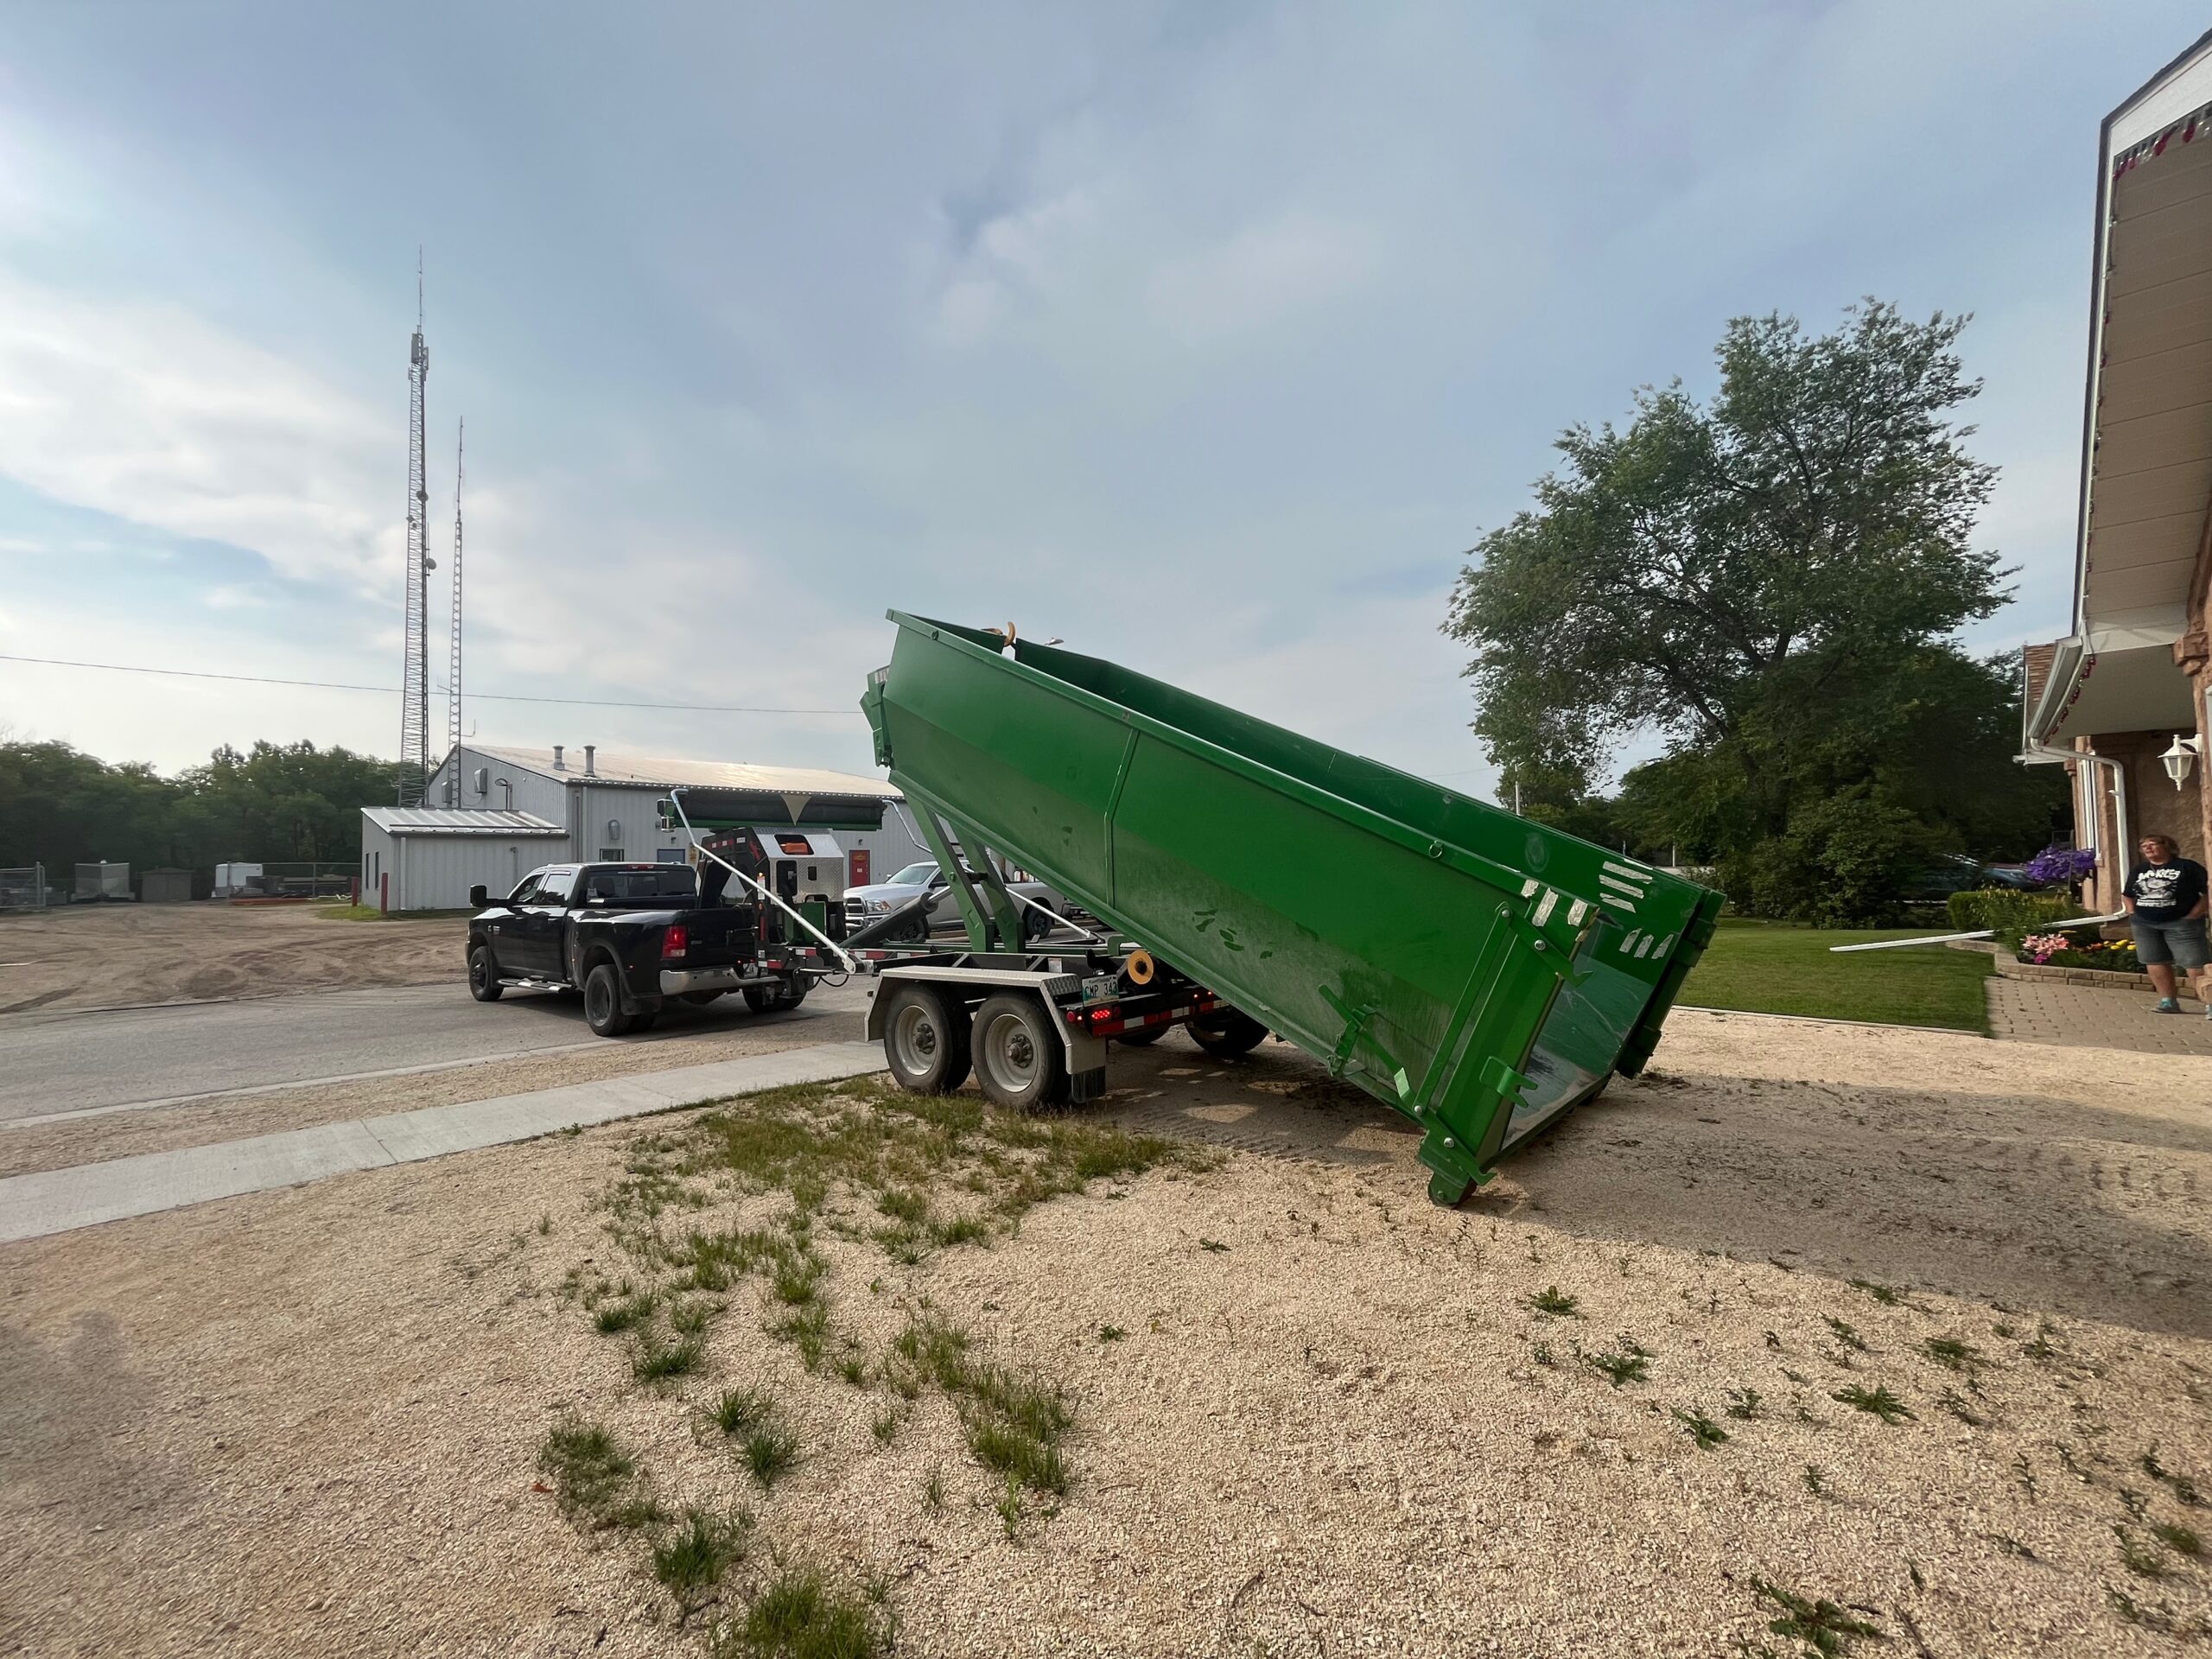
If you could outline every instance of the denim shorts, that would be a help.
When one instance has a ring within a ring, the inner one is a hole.
[[[2145,964],[2171,964],[2190,973],[2204,968],[2212,957],[2212,940],[2208,940],[2207,920],[2203,918],[2162,922],[2152,921],[2137,915],[2131,918],[2139,961]]]

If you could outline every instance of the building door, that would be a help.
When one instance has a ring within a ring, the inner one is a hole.
[[[871,855],[868,850],[856,848],[849,854],[849,885],[855,887],[869,885],[871,877]]]

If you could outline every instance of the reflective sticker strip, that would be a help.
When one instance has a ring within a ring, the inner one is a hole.
[[[1541,884],[1536,879],[1532,877],[1525,880],[1520,895],[1524,898],[1532,897],[1537,891]]]
[[[1641,959],[1649,955],[1655,942],[1651,937],[1646,936],[1639,944],[1635,953],[1637,958]]]
[[[1571,903],[1567,916],[1568,925],[1580,926],[1588,913],[1591,907],[1586,901],[1576,899]]]
[[[1623,954],[1631,954],[1638,939],[1644,937],[1640,929],[1630,932],[1623,941],[1620,948]]]
[[[1645,895],[1642,889],[1608,874],[1601,874],[1599,879],[1600,885],[1632,899],[1640,899]]]
[[[1548,923],[1557,904],[1560,895],[1556,890],[1547,889],[1542,899],[1537,906],[1531,919],[1535,927],[1542,927]]]
[[[1665,941],[1657,947],[1656,954],[1663,957],[1669,953],[1674,946],[1679,935],[1669,935]]]
[[[1640,884],[1648,884],[1653,873],[1648,870],[1617,863],[1606,859],[1603,863],[1604,870]]]

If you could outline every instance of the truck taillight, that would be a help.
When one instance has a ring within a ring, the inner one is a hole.
[[[688,930],[683,925],[671,925],[664,932],[660,953],[663,959],[681,958],[686,955],[688,949]]]

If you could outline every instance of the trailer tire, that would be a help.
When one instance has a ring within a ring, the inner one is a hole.
[[[804,1002],[811,987],[804,978],[796,975],[786,980],[775,994],[774,1007],[781,1011],[795,1010]]]
[[[886,1013],[883,1040],[887,1065],[896,1084],[905,1091],[927,1095],[943,1095],[956,1091],[969,1075],[972,1062],[970,1022],[965,1004],[928,986],[908,984],[894,988]]]
[[[1147,1046],[1156,1043],[1173,1028],[1173,1023],[1169,1022],[1124,1032],[1111,1039],[1128,1046]]]
[[[1007,1109],[1026,1111],[1062,1103],[1068,1096],[1071,1086],[1063,1042],[1041,1002],[1033,995],[1000,995],[986,999],[974,1018],[970,1046],[977,1080],[987,1098]]]
[[[745,986],[743,989],[743,996],[752,1012],[757,1014],[771,1011],[777,1007],[781,988],[768,986]]]
[[[1247,1054],[1268,1036],[1268,1027],[1230,1007],[1217,1007],[1210,1013],[1192,1015],[1185,1024],[1192,1039],[1207,1053],[1217,1058],[1235,1058]]]
[[[487,946],[479,944],[469,951],[467,960],[468,983],[473,998],[480,1002],[491,1002],[499,999],[505,988],[499,982],[493,956]]]
[[[620,1037],[632,1028],[633,1016],[623,1011],[621,988],[617,970],[612,963],[602,960],[590,969],[584,984],[585,1016],[588,1027],[598,1036],[608,1038]]]

